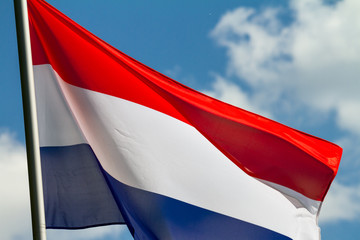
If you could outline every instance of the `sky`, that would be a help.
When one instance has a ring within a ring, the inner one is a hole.
[[[232,0],[223,1],[217,0],[197,1],[189,0],[155,1],[139,0],[130,1],[120,0],[47,0],[54,6],[84,27],[113,46],[141,62],[190,87],[237,106],[260,114],[300,130],[336,143],[342,147],[344,151],[338,174],[331,187],[322,207],[319,222],[323,240],[345,239],[360,239],[360,147],[360,20],[360,0],[323,1],[317,0],[288,1]],[[16,240],[29,239],[31,235],[31,228],[23,120],[14,13],[12,0],[1,0],[0,5],[0,190],[0,230],[2,239]],[[69,239],[89,239],[93,240],[132,239],[125,226],[110,226],[83,230],[47,230],[48,240]]]

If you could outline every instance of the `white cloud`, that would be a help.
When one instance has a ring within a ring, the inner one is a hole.
[[[225,47],[228,57],[227,71],[224,77],[217,77],[213,85],[213,90],[209,91],[210,95],[249,109],[269,112],[277,117],[296,113],[300,115],[311,116],[308,121],[315,119],[317,124],[321,124],[319,120],[327,121],[334,112],[337,127],[346,131],[338,142],[344,149],[344,156],[340,169],[346,170],[346,174],[340,173],[339,179],[344,182],[336,181],[330,189],[321,211],[320,222],[325,224],[342,220],[350,220],[360,219],[360,177],[353,177],[359,173],[359,151],[357,150],[360,137],[360,26],[360,0],[345,0],[332,4],[326,4],[320,0],[304,0],[300,1],[292,0],[289,4],[289,9],[281,8],[267,8],[260,10],[240,7],[223,15],[211,34],[220,46]],[[235,85],[225,80],[236,78],[251,89],[246,91]],[[289,23],[283,23],[280,17],[291,12],[293,20]]]
[[[271,117],[271,113],[267,112],[258,106],[261,104],[254,104],[259,101],[256,99],[251,99],[251,96],[240,88],[239,86],[235,84],[230,82],[221,76],[214,74],[215,81],[213,82],[210,90],[201,91],[205,94],[225,102],[241,108],[267,117]]]
[[[350,221],[355,220],[360,222],[360,185],[350,186],[346,186],[334,181],[326,197],[322,207],[319,219],[319,224],[326,224],[336,222],[340,220],[345,220]]]
[[[0,214],[1,238],[6,240],[15,239],[31,239],[31,232],[30,205],[27,174],[25,150],[24,146],[19,143],[15,140],[14,136],[6,132],[0,133],[0,167],[1,171],[0,178],[0,190],[1,194],[0,203]]]
[[[280,24],[277,19],[278,9],[269,8],[259,14],[254,9],[239,8],[225,14],[212,32],[212,36],[217,40],[219,44],[226,47],[229,58],[228,74],[234,74],[245,80],[250,84],[255,87],[265,83],[277,81],[278,77],[275,70],[278,64],[274,63],[275,58],[284,55],[286,50],[286,29],[280,29]]]
[[[47,230],[47,240],[61,240],[65,239],[88,240],[110,239],[132,239],[130,233],[127,233],[128,231],[126,226],[114,225],[110,225],[112,226],[107,226],[97,227],[79,230]]]
[[[165,74],[166,75],[174,79],[175,79],[179,78],[180,74],[181,74],[182,70],[181,66],[177,65],[176,65],[174,66],[173,67],[173,68],[165,70],[164,72]]]
[[[267,8],[261,11],[247,8],[238,8],[225,14],[211,33],[212,37],[222,46],[226,48],[229,59],[227,76],[236,76],[253,88],[253,95],[261,95],[273,101],[273,109],[285,98],[291,102],[300,102],[306,106],[324,113],[335,110],[338,127],[360,134],[360,83],[359,79],[360,73],[360,15],[358,11],[360,7],[360,0],[344,0],[332,5],[327,5],[319,0],[290,1],[290,8],[293,13],[294,21],[284,26],[279,19],[279,15],[283,14],[284,9]]]

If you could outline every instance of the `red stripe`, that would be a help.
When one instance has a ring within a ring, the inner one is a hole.
[[[35,32],[34,26],[31,22],[31,18],[30,21],[30,25],[29,23],[31,44],[32,54],[32,60],[34,65],[44,64],[48,64],[49,62],[47,58],[43,48],[41,44],[37,34]]]
[[[221,102],[193,90],[153,70],[112,47],[87,31],[55,9],[43,1],[33,0],[29,6],[29,15],[36,34],[32,33],[34,64],[42,64],[41,50],[35,43],[40,41],[49,62],[62,78],[66,82],[73,85],[128,100],[156,110],[178,119],[195,127],[222,152],[238,166],[251,176],[273,182],[290,188],[314,200],[323,200],[329,186],[336,174],[341,156],[342,149],[336,145],[326,141],[301,132],[260,116]]]

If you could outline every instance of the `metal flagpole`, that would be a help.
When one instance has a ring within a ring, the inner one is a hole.
[[[14,5],[16,24],[18,48],[21,83],[24,119],[28,169],[31,211],[33,238],[35,240],[46,240],[46,231],[43,194],[39,142],[35,98],[34,79],[32,61],[30,39],[27,5],[27,0],[14,0]]]

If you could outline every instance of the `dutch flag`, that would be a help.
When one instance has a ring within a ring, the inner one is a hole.
[[[38,115],[46,220],[47,228],[81,228],[111,224],[126,224],[135,239],[320,239],[320,232],[317,222],[320,206],[337,171],[342,152],[341,148],[329,142],[288,127],[263,117],[224,103],[193,90],[140,63],[109,45],[83,28],[42,0],[29,0],[28,4]]]

